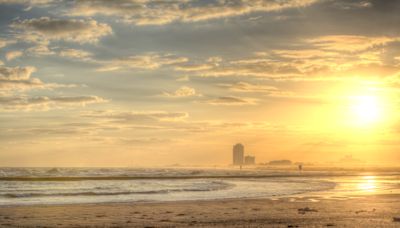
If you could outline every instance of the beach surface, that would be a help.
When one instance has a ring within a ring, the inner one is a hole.
[[[324,199],[312,197],[291,197],[276,199],[232,199],[197,201],[163,202],[106,203],[98,204],[43,205],[17,206],[6,206],[0,207],[0,227],[186,227],[190,226],[207,227],[400,227],[400,194],[386,194],[384,195],[372,195],[339,199]]]

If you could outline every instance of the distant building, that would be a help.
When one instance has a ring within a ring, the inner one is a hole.
[[[347,155],[345,156],[340,159],[340,163],[345,164],[356,164],[363,163],[362,161],[355,158],[354,159],[352,155]]]
[[[289,160],[274,160],[272,161],[271,161],[267,164],[270,165],[290,165],[293,163]]]
[[[244,161],[244,146],[241,144],[239,143],[233,146],[233,165],[243,165]]]
[[[245,155],[244,161],[245,165],[254,165],[255,163],[255,157],[253,156],[248,156],[250,155],[246,156]]]

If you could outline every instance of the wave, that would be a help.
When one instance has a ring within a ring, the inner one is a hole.
[[[198,175],[194,176],[49,176],[35,177],[27,176],[29,177],[20,176],[4,177],[0,177],[0,181],[71,181],[94,180],[159,180],[182,179],[208,179],[229,178],[257,178],[280,177],[289,177],[300,176],[298,175],[284,175],[286,176],[278,175],[229,175],[231,176],[223,175],[215,175],[209,176],[211,175],[203,176]]]
[[[141,194],[165,194],[171,191],[167,190],[159,190],[157,191],[131,191],[111,192],[85,192],[65,193],[9,193],[0,195],[1,197],[10,198],[20,198],[39,197],[45,197],[66,196],[97,196],[120,195]]]
[[[212,185],[193,187],[185,188],[165,189],[155,190],[133,191],[111,191],[107,192],[103,191],[95,191],[73,192],[65,192],[43,193],[31,193],[33,192],[25,193],[10,193],[0,194],[0,197],[9,198],[19,198],[40,197],[75,196],[103,196],[124,195],[147,194],[151,195],[154,194],[165,194],[179,192],[206,192],[227,189],[234,187],[236,185],[230,183],[218,182],[214,181],[210,183]]]
[[[85,180],[110,180],[163,179],[184,179],[207,178],[260,178],[283,177],[296,177],[301,176],[306,177],[355,176],[362,174],[364,172],[340,170],[311,170],[300,173],[295,170],[275,170],[253,169],[245,169],[243,170],[227,168],[216,169],[206,168],[61,168],[12,168],[2,167],[0,170],[0,181],[62,181]],[[399,175],[399,172],[389,172],[374,173],[373,175]]]

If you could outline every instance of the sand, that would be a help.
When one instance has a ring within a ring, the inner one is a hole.
[[[345,198],[341,200],[335,199],[325,199],[315,202],[315,198],[285,198],[276,200],[266,199],[240,199],[205,201],[192,201],[145,203],[119,203],[97,204],[53,205],[29,206],[14,206],[0,207],[0,226],[5,227],[185,227],[189,226],[208,227],[400,227],[400,195],[375,195],[349,199]]]

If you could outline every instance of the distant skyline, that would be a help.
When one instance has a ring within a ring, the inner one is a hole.
[[[186,164],[191,165],[225,165],[232,161],[232,145],[241,141],[260,163],[280,159],[305,162],[325,162],[338,161],[347,156],[369,163],[387,163],[398,164],[400,148],[400,2],[376,0],[237,0],[182,0],[167,2],[150,0],[136,1],[82,0],[0,0],[0,166],[118,166]]]

